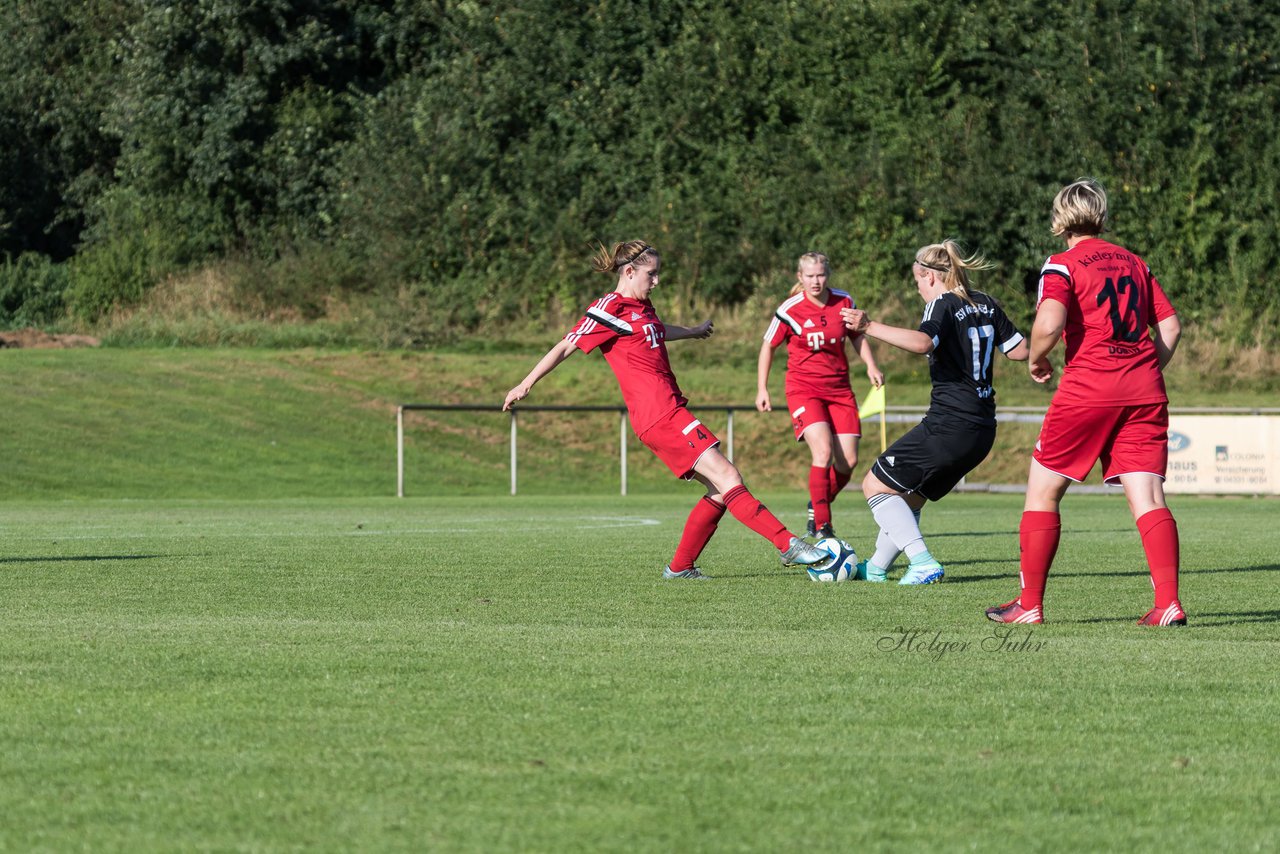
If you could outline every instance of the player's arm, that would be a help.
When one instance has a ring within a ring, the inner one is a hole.
[[[1018,361],[1026,361],[1029,357],[1029,343],[1024,337],[1016,346],[1004,354],[1008,359]]]
[[[1181,336],[1181,324],[1177,315],[1173,314],[1157,322],[1154,343],[1156,348],[1159,366],[1162,371],[1172,358],[1176,349]]]
[[[1061,338],[1064,330],[1067,318],[1067,308],[1063,303],[1046,297],[1041,302],[1036,314],[1031,333],[1028,366],[1032,379],[1039,383],[1046,383],[1052,378],[1053,368],[1048,358],[1050,352]]]
[[[887,325],[870,319],[866,312],[860,309],[841,309],[841,315],[848,328],[856,333],[875,338],[898,348],[922,355],[930,353],[934,348],[934,342],[932,338],[921,331]]]
[[[664,324],[665,330],[665,337],[667,341],[672,341],[692,338],[705,339],[714,333],[713,322],[709,319],[694,327],[687,327],[671,324]]]
[[[553,370],[578,349],[575,344],[567,339],[562,339],[551,348],[540,360],[521,383],[514,387],[507,393],[503,406],[503,411],[509,410],[514,403],[527,397],[534,385]]]
[[[758,357],[757,376],[758,383],[756,403],[758,411],[767,412],[772,411],[771,400],[767,385],[773,359],[774,347],[767,338],[762,344]]]
[[[884,374],[878,367],[870,342],[866,334],[856,334],[856,342],[854,346],[865,366],[868,377],[874,387],[878,387],[884,385]]]

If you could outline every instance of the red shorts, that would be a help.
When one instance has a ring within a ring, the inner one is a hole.
[[[696,461],[708,450],[719,445],[721,441],[684,407],[678,407],[647,429],[639,438],[678,478],[687,479],[691,478]]]
[[[1114,485],[1122,474],[1146,473],[1165,478],[1168,458],[1168,403],[1147,404],[1111,407],[1092,407],[1050,404],[1032,457],[1048,470],[1078,482],[1086,477],[1096,461],[1101,460],[1105,482]]]
[[[830,425],[833,434],[861,436],[861,425],[855,398],[850,393],[847,401],[827,398],[793,397],[789,395],[787,399],[796,440],[800,442],[806,429],[814,424],[823,423]]]

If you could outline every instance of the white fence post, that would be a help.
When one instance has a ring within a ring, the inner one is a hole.
[[[517,494],[517,422],[516,411],[513,407],[510,411],[510,492],[513,496]]]
[[[620,418],[620,460],[621,496],[627,496],[627,429],[628,421],[626,412],[622,411]]]
[[[730,408],[727,411],[727,458],[731,463],[734,458],[734,409]]]
[[[396,494],[398,498],[404,498],[404,406],[397,406],[396,421],[397,469],[397,490]]]

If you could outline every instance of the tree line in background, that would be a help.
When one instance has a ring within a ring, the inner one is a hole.
[[[317,318],[333,300],[391,304],[397,343],[420,347],[561,304],[578,307],[604,285],[587,271],[588,241],[647,238],[663,249],[667,282],[682,301],[732,305],[781,286],[802,251],[824,250],[864,305],[903,291],[914,248],[951,235],[1000,264],[983,282],[1025,315],[1040,263],[1059,246],[1047,231],[1050,200],[1062,182],[1097,175],[1110,190],[1115,238],[1146,256],[1184,314],[1239,343],[1268,343],[1280,336],[1270,275],[1280,264],[1279,7],[1241,0],[1010,0],[997,4],[933,0],[599,2],[440,0],[198,0],[169,4],[135,0],[0,0],[0,321],[10,325],[90,324],[173,275],[221,268],[247,300]]]

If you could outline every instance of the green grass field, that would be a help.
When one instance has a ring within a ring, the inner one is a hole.
[[[666,851],[797,850],[1275,850],[1280,844],[1274,797],[1280,727],[1275,682],[1278,606],[1273,500],[1179,498],[1187,630],[1140,629],[1133,624],[1151,600],[1138,540],[1121,498],[1068,496],[1063,544],[1046,599],[1048,624],[1003,635],[980,611],[1015,594],[1018,495],[957,495],[926,511],[923,527],[949,572],[940,586],[814,585],[801,572],[780,570],[770,546],[728,518],[701,561],[713,582],[659,581],[695,490],[675,486],[662,496],[265,499],[8,500],[0,508],[0,850]],[[836,504],[836,522],[861,551],[871,544],[866,506],[847,498]],[[762,493],[787,523],[801,524],[799,492]]]

